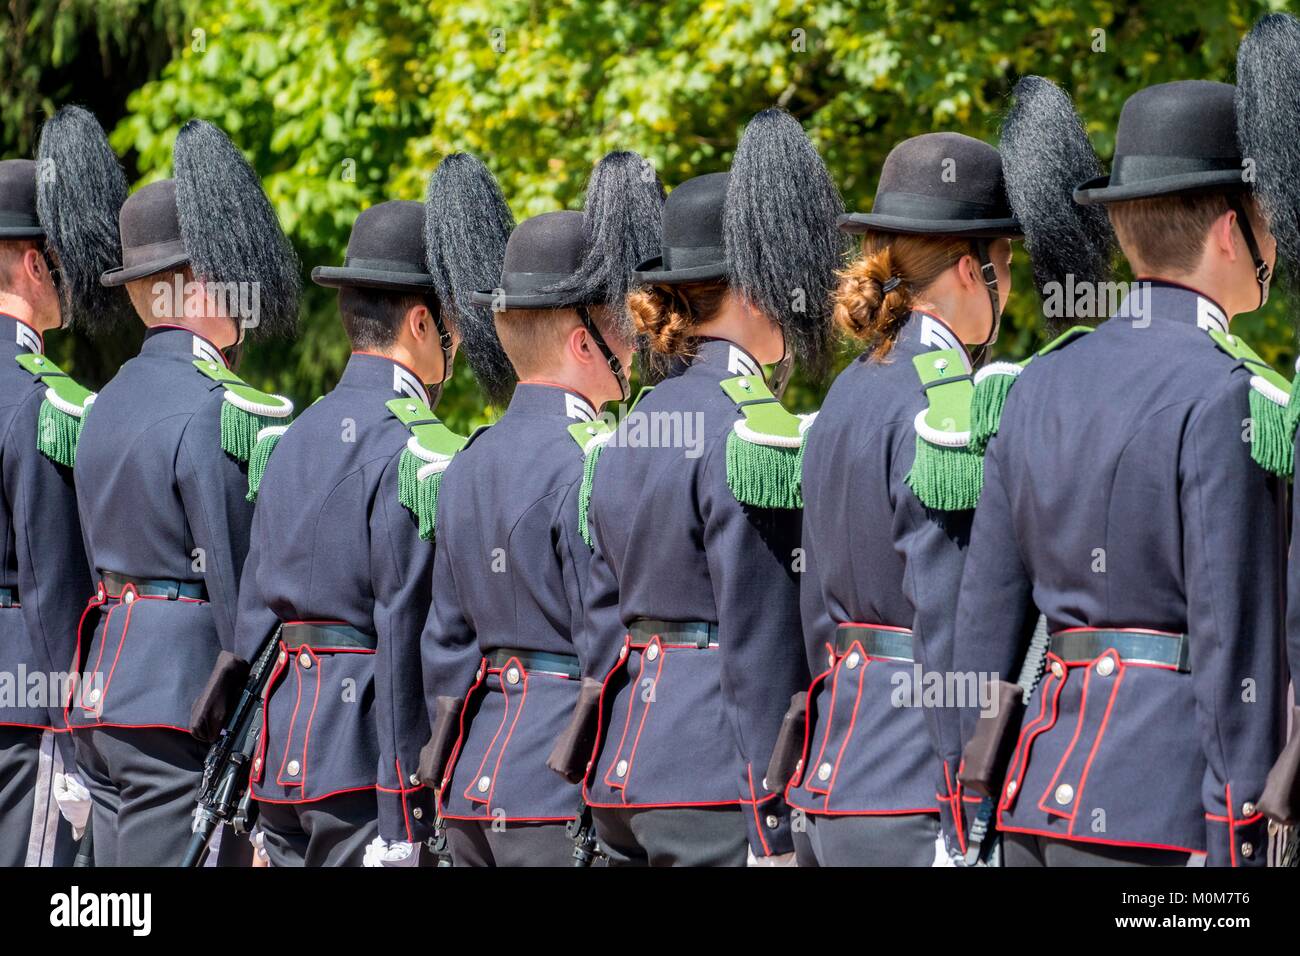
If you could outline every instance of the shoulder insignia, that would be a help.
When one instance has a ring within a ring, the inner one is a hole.
[[[417,399],[407,397],[389,400],[385,405],[412,434],[399,458],[399,502],[417,517],[421,540],[434,540],[438,496],[442,475],[456,453],[466,445],[467,440],[446,427],[427,404]]]
[[[270,426],[287,425],[295,407],[288,398],[258,390],[248,385],[232,371],[221,363],[200,359],[192,363],[200,373],[224,387],[220,426],[222,447],[229,454],[241,463],[249,463],[262,431]]]
[[[983,472],[983,456],[971,447],[971,413],[973,386],[970,375],[966,373],[962,352],[956,349],[925,352],[912,359],[927,397],[927,406],[915,417],[916,449],[914,464],[906,477],[907,484],[927,508],[942,511],[959,511],[975,508],[982,488]]]
[[[45,387],[44,397],[39,410],[36,443],[38,450],[52,461],[70,468],[74,466],[78,442],[86,416],[97,395],[76,382],[47,357],[39,354],[23,353],[15,357],[19,365]]]
[[[1252,458],[1260,467],[1274,475],[1290,478],[1294,471],[1294,439],[1300,416],[1300,405],[1295,396],[1291,382],[1270,366],[1239,336],[1208,328],[1208,333],[1218,347],[1251,373],[1249,400],[1251,423],[1250,429]]]
[[[606,420],[599,419],[576,422],[568,426],[568,431],[584,456],[583,473],[578,495],[578,517],[580,533],[589,547],[594,547],[589,526],[589,509],[596,464],[605,445],[616,431]]]
[[[977,371],[974,376],[974,389],[971,402],[971,433],[970,448],[982,455],[992,437],[997,433],[1006,399],[1017,378],[1034,357],[1046,354],[1080,338],[1093,329],[1086,326],[1074,326],[1020,362],[993,362]]]
[[[721,382],[721,387],[742,413],[727,438],[726,461],[728,485],[739,502],[755,507],[777,509],[797,509],[803,506],[801,483],[803,440],[800,416],[785,410],[759,375],[734,377]]]

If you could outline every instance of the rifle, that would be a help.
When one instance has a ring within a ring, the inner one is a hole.
[[[229,823],[236,834],[250,833],[256,818],[256,808],[251,798],[250,769],[260,730],[265,691],[271,677],[281,630],[277,628],[259,649],[235,708],[206,756],[195,814],[193,832],[180,865],[184,867],[201,867],[212,837],[219,825]]]
[[[439,808],[436,812],[432,835],[428,839],[427,844],[430,851],[434,856],[436,861],[436,867],[445,868],[453,866],[453,860],[449,849],[445,821],[441,813],[440,804],[440,794],[438,800]]]
[[[73,867],[78,868],[94,868],[94,863],[92,827],[93,823],[93,813],[87,819],[85,828],[82,837],[78,842]]]
[[[999,792],[982,799],[968,833],[965,861],[966,866],[1001,866],[1000,839],[989,839],[996,836],[994,821]],[[1027,706],[1046,666],[1046,657],[1050,642],[1045,615],[1039,615],[1017,682],[1023,693],[1023,702]],[[962,812],[959,805],[957,812]]]
[[[602,855],[597,843],[590,808],[585,800],[581,800],[579,813],[566,826],[566,833],[574,842],[573,857],[575,868],[585,868],[593,865],[597,857]]]

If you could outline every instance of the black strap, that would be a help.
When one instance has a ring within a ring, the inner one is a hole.
[[[1088,663],[1113,649],[1123,663],[1142,663],[1169,666],[1184,674],[1189,672],[1189,641],[1186,634],[1166,634],[1127,630],[1089,629],[1076,629],[1051,635],[1049,651],[1067,663]]]
[[[281,642],[287,647],[294,648],[304,646],[314,649],[352,649],[375,650],[377,646],[377,636],[369,635],[345,623],[283,623],[280,634]]]
[[[1260,290],[1260,308],[1268,301],[1271,278],[1271,270],[1261,254],[1256,238],[1243,204],[1237,194],[1229,193],[1226,198],[1230,209],[1236,214],[1237,221],[1254,264],[1256,277]]]
[[[168,600],[176,600],[182,597],[200,600],[207,600],[206,585],[202,582],[186,582],[169,579],[139,577],[115,572],[104,572],[101,576],[101,587],[107,597],[120,598],[128,585],[132,587],[137,595],[148,597],[162,597]]]
[[[443,389],[453,373],[453,337],[443,320],[438,300],[434,295],[425,296],[425,304],[429,311],[439,337],[443,368],[442,379],[438,382],[427,385],[429,393],[429,407],[436,408]]]
[[[991,307],[991,323],[988,335],[984,341],[974,347],[979,353],[979,358],[983,359],[983,352],[996,340],[1000,327],[1000,309],[998,285],[996,269],[990,258],[991,241],[987,239],[976,239],[971,242],[972,251],[979,261],[981,276],[989,296]]]
[[[879,658],[908,662],[915,662],[913,636],[911,630],[901,630],[850,623],[837,626],[834,648],[837,658],[847,654],[854,643],[860,643],[868,657]]]
[[[608,345],[591,316],[587,306],[577,306],[576,310],[584,326],[592,337],[606,361],[611,372],[615,378],[620,390],[620,401],[625,402],[630,396],[630,385],[627,375],[620,362]]]
[[[674,622],[651,619],[637,619],[629,626],[629,634],[634,644],[647,644],[656,637],[662,646],[693,646],[700,649],[718,645],[718,624],[704,622]]]
[[[526,672],[541,671],[561,674],[576,680],[580,675],[580,666],[578,658],[574,655],[509,648],[500,648],[487,655],[489,667],[493,669],[503,669],[513,659],[517,660]]]
[[[781,359],[773,366],[768,385],[769,389],[778,400],[782,398],[785,390],[788,385],[793,369],[794,361],[794,355],[785,344],[785,337],[783,332],[783,353]]]

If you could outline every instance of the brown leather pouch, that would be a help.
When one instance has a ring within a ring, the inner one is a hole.
[[[435,710],[431,737],[420,753],[417,775],[423,785],[437,789],[441,785],[443,773],[459,734],[459,719],[464,703],[464,698],[440,696],[435,699]]]
[[[603,686],[601,681],[585,676],[581,682],[578,698],[571,720],[557,740],[546,762],[548,767],[558,773],[569,783],[578,784],[585,778],[594,747],[599,717],[600,699]]]
[[[808,694],[802,691],[792,696],[789,708],[783,718],[763,782],[764,789],[772,793],[783,792],[793,775],[804,748],[805,741]]]
[[[248,677],[250,665],[230,652],[221,650],[203,689],[192,706],[189,725],[190,733],[202,742],[213,743],[219,736]]]
[[[1262,795],[1257,804],[1258,809],[1270,820],[1285,825],[1293,825],[1300,821],[1300,708],[1292,708],[1291,737],[1268,774]]]
[[[1018,684],[996,681],[997,708],[994,714],[981,714],[971,738],[964,749],[961,769],[957,778],[964,788],[983,797],[995,797],[1000,791],[1018,735],[1024,710],[1023,691]]]

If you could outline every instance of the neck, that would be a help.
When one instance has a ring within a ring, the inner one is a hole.
[[[0,313],[8,315],[30,326],[38,331],[43,332],[48,329],[41,328],[36,319],[34,311],[27,300],[7,292],[0,291]]]
[[[561,368],[520,380],[520,384],[528,384],[550,386],[563,388],[582,397],[595,408],[599,410],[602,406],[621,397],[612,375],[606,367],[596,374],[603,376],[604,382],[596,381],[596,375],[586,374],[579,370]]]
[[[743,298],[733,290],[728,293],[718,314],[707,321],[699,323],[696,327],[697,334],[704,337],[725,339],[743,348],[761,364],[770,364],[780,361],[784,352],[784,344],[779,328],[763,314],[747,304]]]
[[[1244,312],[1254,311],[1259,305],[1259,289],[1256,283],[1248,290],[1243,291],[1239,282],[1227,282],[1212,269],[1201,269],[1190,273],[1174,274],[1140,271],[1139,275],[1142,280],[1167,283],[1188,288],[1209,299],[1223,309],[1229,319]]]
[[[218,348],[223,349],[234,345],[238,339],[234,322],[226,316],[205,316],[151,317],[144,323],[150,328],[158,326],[172,326],[182,328],[206,339]]]
[[[989,335],[990,317],[990,307],[988,297],[983,295],[981,303],[976,304],[959,301],[957,295],[932,292],[912,303],[912,310],[928,312],[946,324],[962,343],[968,345],[977,345],[985,342]]]

